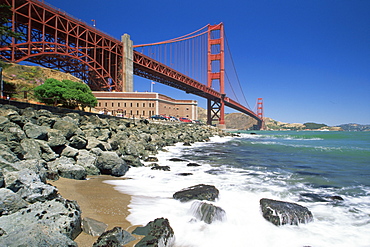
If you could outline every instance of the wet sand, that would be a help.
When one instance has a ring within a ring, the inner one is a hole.
[[[64,198],[77,201],[82,211],[82,218],[87,217],[103,222],[108,225],[107,231],[117,226],[121,227],[128,232],[132,232],[136,227],[131,225],[126,219],[129,213],[128,211],[131,198],[131,196],[119,192],[114,189],[112,185],[102,182],[105,180],[110,180],[123,179],[105,175],[100,175],[98,176],[89,176],[87,180],[77,180],[62,178],[56,181],[47,181],[51,184],[57,187],[59,192]],[[78,245],[80,247],[91,247],[98,237],[93,237],[83,232],[74,240]],[[129,247],[134,246],[135,241],[124,246]]]

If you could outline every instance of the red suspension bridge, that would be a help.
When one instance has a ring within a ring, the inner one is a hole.
[[[133,90],[133,74],[161,83],[207,99],[207,123],[211,124],[216,120],[222,127],[225,123],[224,115],[226,106],[246,114],[257,120],[258,129],[262,128],[263,118],[263,111],[262,98],[257,99],[257,112],[250,110],[241,87],[227,42],[223,24],[209,25],[187,35],[161,42],[141,45],[133,45],[128,34],[123,35],[121,41],[114,38],[79,19],[74,18],[63,11],[38,0],[0,0],[0,4],[10,5],[13,14],[7,25],[15,32],[23,33],[26,39],[17,39],[10,37],[0,37],[0,60],[16,63],[27,61],[71,74],[85,81],[92,90],[103,91],[118,91],[129,92]]]

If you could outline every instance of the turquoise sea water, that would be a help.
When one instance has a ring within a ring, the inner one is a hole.
[[[181,144],[167,148],[169,152],[161,152],[158,156],[160,165],[168,165],[172,169],[168,172],[151,170],[147,167],[131,168],[125,176],[133,179],[121,181],[107,181],[116,185],[116,189],[132,195],[131,208],[128,219],[133,224],[144,224],[159,217],[167,217],[176,234],[175,246],[187,247],[194,246],[204,247],[233,246],[239,247],[250,246],[299,246],[370,246],[370,132],[282,131],[260,131],[253,135],[249,132],[241,132],[240,137],[230,138],[212,138],[212,142],[196,143],[190,147],[186,147]],[[225,209],[227,218],[221,222],[215,222],[210,225],[192,220],[193,216],[190,209],[192,202],[184,203],[172,199],[173,193],[184,188],[201,183],[215,185],[220,191],[219,199],[213,204]],[[262,218],[258,202],[262,197],[298,203],[306,207],[313,213],[314,222],[297,226],[275,226]],[[172,162],[168,160],[174,157],[182,158],[188,160],[183,162]],[[187,167],[188,162],[199,163],[200,167]],[[177,175],[185,172],[194,174],[186,177]],[[331,200],[332,196],[339,196],[344,200]]]

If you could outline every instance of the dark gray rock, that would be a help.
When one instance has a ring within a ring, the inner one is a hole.
[[[49,170],[53,171],[57,171],[57,174],[62,177],[67,178],[73,179],[82,180],[86,179],[87,173],[85,169],[81,166],[76,164],[75,160],[72,158],[70,158],[63,156],[53,161],[48,163]]]
[[[170,167],[168,166],[161,166],[158,165],[154,166],[150,169],[153,170],[159,170],[166,171],[170,171]]]
[[[18,169],[14,167],[14,163],[12,163],[6,160],[1,156],[0,157],[0,171],[4,173],[6,172],[17,171]]]
[[[106,151],[101,153],[96,162],[96,167],[100,170],[101,174],[105,174],[115,176],[122,176],[127,172],[129,168],[124,160],[119,157],[116,152],[110,152]]]
[[[10,122],[8,118],[4,116],[1,116],[0,114],[0,129],[3,129],[6,125],[6,124]]]
[[[45,126],[41,126],[30,123],[26,123],[23,128],[24,131],[28,138],[35,139],[46,140],[48,131],[49,128]]]
[[[65,146],[62,151],[61,154],[61,155],[66,157],[75,159],[79,153],[79,150],[69,146]]]
[[[175,193],[174,192],[173,198],[181,201],[182,202],[186,202],[192,200],[202,200],[215,201],[216,198],[218,198],[219,192],[217,188],[215,186],[211,185],[200,184],[198,185],[197,185],[182,189],[182,190]]]
[[[9,189],[16,193],[17,192],[21,189],[21,188],[30,186],[32,183],[41,181],[39,175],[37,174],[33,171],[29,169],[23,169],[19,171],[18,170],[16,171],[8,172],[4,174],[4,178],[5,188]]]
[[[73,147],[77,149],[83,149],[87,146],[87,142],[88,143],[86,138],[82,136],[74,136],[68,141],[70,141],[69,146]]]
[[[108,143],[100,141],[96,138],[94,137],[87,137],[87,144],[86,148],[87,150],[91,150],[95,148],[98,148],[102,150],[103,151],[108,151],[110,150],[110,146],[108,146]]]
[[[4,187],[4,178],[3,173],[0,168],[0,188]]]
[[[145,159],[145,162],[158,162],[158,158],[156,157],[149,157]]]
[[[28,169],[31,170],[37,174],[41,182],[46,183],[47,171],[46,166],[47,168],[47,164],[45,161],[38,159],[31,159],[29,160],[22,160],[14,163],[13,166],[14,167],[18,170]]]
[[[62,146],[66,144],[67,142],[67,141],[62,131],[55,129],[50,129],[48,132],[48,138],[47,136],[48,141],[48,145],[53,148],[54,147]]]
[[[342,201],[344,200],[341,196],[333,195],[335,196],[329,195],[321,195],[313,193],[302,193],[301,195],[300,193],[301,199],[298,201],[311,202],[327,202],[338,201]]]
[[[0,216],[6,215],[14,213],[23,208],[27,207],[28,203],[24,200],[17,194],[10,190],[9,189],[1,188],[0,191]]]
[[[43,109],[39,109],[41,110],[38,110],[35,112],[36,116],[34,117],[38,118],[43,117],[52,118],[53,116],[53,115],[50,111]]]
[[[7,145],[0,144],[0,157],[1,157],[5,160],[11,163],[13,163],[19,161],[19,158],[11,151],[9,147],[5,146]]]
[[[178,173],[175,175],[182,176],[190,176],[194,174],[192,173]]]
[[[65,138],[68,139],[69,139],[74,135],[80,130],[81,131],[77,125],[77,124],[72,121],[68,121],[60,119],[59,119],[54,123],[53,128],[54,129],[60,130]]]
[[[93,219],[88,217],[84,217],[82,221],[82,230],[86,233],[93,236],[99,236],[106,230],[108,225],[104,223]]]
[[[33,139],[30,139],[26,138],[28,139],[23,139],[20,144],[24,151],[25,152],[24,157],[26,159],[41,159],[41,149],[39,144]]]
[[[196,163],[188,163],[187,166],[191,167],[195,167],[202,166]]]
[[[3,233],[0,237],[0,246],[16,246],[20,247],[33,246],[47,247],[45,246],[62,247],[78,247],[77,243],[72,240],[62,233],[58,232],[43,224],[38,224],[36,223],[31,225],[22,225],[16,227],[16,231],[12,231],[8,233],[2,230]]]
[[[4,175],[4,179],[5,187],[6,188],[18,194],[21,198],[30,203],[33,203],[37,201],[41,201],[42,202],[47,200],[51,200],[57,197],[57,189],[53,186],[41,182],[40,176],[33,171],[28,169],[22,169],[24,170],[9,172]]]
[[[179,158],[170,158],[169,161],[176,162],[186,162],[187,160]]]
[[[84,167],[87,173],[87,175],[99,175],[100,173],[100,171],[96,166],[97,155],[86,150],[79,150],[79,152],[76,158],[77,160],[76,164],[81,166]]]
[[[223,221],[223,220],[226,216],[226,212],[221,208],[209,203],[197,201],[196,201],[192,203],[191,207],[191,211],[194,216],[198,220],[204,221],[205,223],[210,224],[214,221]]]
[[[57,120],[57,118],[53,118],[45,116],[39,116],[37,120],[37,124],[41,126],[46,126],[50,128],[52,127]]]
[[[149,222],[145,227],[138,227],[131,233],[138,235],[145,235],[145,237],[138,242],[135,246],[138,247],[145,247],[152,246],[150,247],[163,246],[172,246],[174,239],[174,232],[172,228],[169,223],[168,219],[160,218],[158,218],[153,221]]]
[[[128,166],[133,167],[139,167],[144,165],[141,162],[139,157],[137,157],[130,155],[123,155],[121,158],[125,161]]]
[[[38,145],[40,148],[41,154],[41,158],[46,161],[50,161],[54,160],[60,156],[54,152],[52,148],[48,145],[47,141],[41,140],[34,140]]]
[[[28,205],[28,207],[20,210],[10,215],[0,217],[0,228],[4,230],[6,234],[0,237],[0,246],[50,246],[48,245],[30,245],[27,243],[35,243],[34,241],[41,243],[45,242],[47,243],[52,240],[60,239],[60,233],[70,239],[62,238],[64,240],[55,246],[69,246],[67,245],[63,245],[65,242],[72,243],[71,239],[75,239],[81,232],[81,210],[75,201],[71,201],[61,198],[57,198],[53,200],[44,202],[38,202]],[[24,243],[15,245],[14,244],[8,245],[12,239],[16,243]]]
[[[18,159],[24,159],[24,156],[26,153],[21,145],[21,143],[20,142],[12,141],[8,141],[7,143],[3,143],[8,147],[4,149],[10,150],[13,154],[15,154],[16,155]],[[0,146],[3,146],[1,143]]]
[[[7,136],[7,140],[8,142],[13,141],[17,142],[21,141],[21,140],[26,138],[26,135],[24,131],[19,127],[10,127],[5,129],[7,130],[3,133]]]
[[[260,205],[262,212],[264,218],[275,225],[279,226],[280,225],[297,225],[303,223],[307,223],[313,221],[313,217],[311,212],[307,208],[302,206],[295,203],[292,203],[264,198],[260,200]]]
[[[93,247],[121,247],[135,239],[131,234],[124,230],[120,227],[114,227],[113,229],[105,232],[101,235],[93,245]]]
[[[40,182],[33,182],[35,183],[31,183],[28,187],[23,187],[18,190],[17,194],[21,196],[24,200],[30,203],[33,203],[37,201],[43,202],[48,200],[52,200],[58,196],[58,191],[54,186]]]

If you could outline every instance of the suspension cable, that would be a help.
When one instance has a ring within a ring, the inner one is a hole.
[[[228,43],[227,38],[225,32],[224,33],[225,39],[227,48],[230,55],[231,60],[234,71],[237,78],[237,81],[241,91],[244,99],[249,109],[251,109],[246,98],[242,89],[238,75],[236,71],[235,65],[233,60],[232,56]]]

